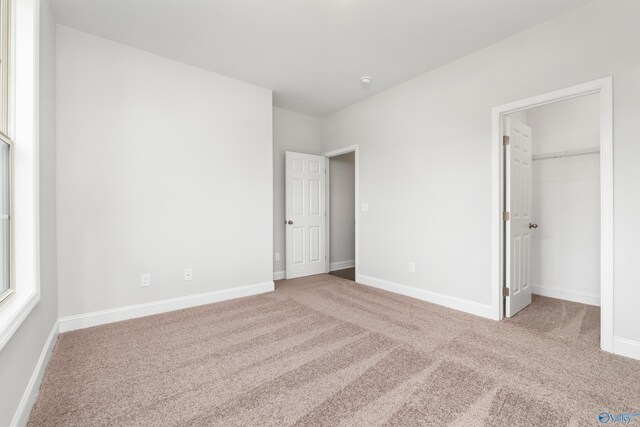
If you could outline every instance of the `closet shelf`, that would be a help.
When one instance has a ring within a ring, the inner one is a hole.
[[[592,154],[596,154],[600,153],[600,147],[591,147],[593,148],[588,148],[572,150],[558,152],[548,153],[533,155],[531,159],[534,161],[538,160],[553,159],[585,155]]]

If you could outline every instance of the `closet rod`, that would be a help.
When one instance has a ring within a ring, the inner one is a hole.
[[[541,154],[533,155],[532,160],[534,161],[539,160],[560,158],[577,156],[591,154],[596,154],[600,152],[600,147],[594,147],[592,148],[588,148],[572,150],[550,153]]]

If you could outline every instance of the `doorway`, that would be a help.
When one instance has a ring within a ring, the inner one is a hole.
[[[497,319],[513,316],[530,303],[532,293],[575,300],[588,296],[593,299],[578,301],[584,303],[594,303],[597,295],[600,303],[600,347],[607,352],[613,350],[613,247],[612,80],[606,78],[498,107],[493,109],[493,167],[494,181],[493,202],[497,220],[493,225],[493,276],[497,285],[493,300]],[[550,115],[557,114],[563,103],[586,104],[595,98],[598,131],[589,147],[583,146],[587,141],[580,137],[555,139],[556,149],[549,145],[554,138],[541,138],[536,147],[536,130],[524,123],[534,121],[539,127],[543,105],[557,110]],[[584,251],[584,242],[577,241],[580,237],[579,222],[587,218],[583,225],[592,227],[586,234],[591,247]],[[595,258],[596,269],[584,276],[584,260]],[[597,212],[577,216],[570,211],[590,205]],[[599,177],[594,187],[593,182],[570,182],[577,174],[587,181]],[[563,216],[568,214],[579,224],[569,224]],[[574,289],[579,286],[592,286],[589,290]],[[559,260],[547,256],[554,253],[559,254]],[[530,111],[537,119],[527,119]],[[545,224],[537,224],[539,218],[544,218]],[[555,182],[543,183],[540,179],[548,179]],[[593,230],[594,217],[598,230]],[[584,283],[587,276],[593,283]],[[574,177],[566,175],[573,169]],[[594,293],[594,285],[600,288]],[[573,186],[571,194],[566,191]]]
[[[327,232],[328,238],[327,242],[328,254],[327,258],[329,274],[342,278],[355,281],[355,153],[354,151],[327,158]]]
[[[350,280],[358,281],[359,261],[359,188],[359,168],[360,162],[359,149],[358,145],[353,145],[323,153],[328,163],[331,164],[332,159],[336,159],[343,155],[352,154],[353,158],[353,206],[352,204],[354,222],[353,227],[353,251],[354,259],[352,269],[348,274]],[[332,229],[331,216],[330,214],[326,233],[326,245],[329,250],[325,267],[325,272],[329,273],[333,270],[337,276],[341,272],[348,273],[337,268],[341,265],[335,263],[332,269],[331,262],[332,257],[331,253]],[[327,199],[331,201],[331,195],[327,193]],[[347,185],[351,186],[351,181],[346,181]],[[328,186],[328,193],[332,187]],[[346,209],[348,204],[343,203]],[[335,260],[340,257],[334,256]],[[331,175],[328,179],[331,180]]]
[[[358,197],[358,171],[359,165],[358,146],[354,145],[319,155],[290,152],[285,152],[285,216],[286,268],[285,277],[289,279],[333,272],[337,275],[348,275],[351,280],[357,280],[358,262]],[[334,190],[331,184],[331,167],[332,159],[334,164]],[[334,223],[332,227],[331,203],[332,197],[334,201]]]

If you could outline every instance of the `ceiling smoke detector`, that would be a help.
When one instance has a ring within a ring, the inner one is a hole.
[[[372,81],[372,77],[368,76],[365,76],[361,77],[361,83],[366,86],[370,85]]]

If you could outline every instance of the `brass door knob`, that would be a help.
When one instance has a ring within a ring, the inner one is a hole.
[[[529,229],[537,229],[538,227],[538,225],[533,223],[530,223],[529,225]]]
[[[293,223],[293,221],[292,220],[288,220],[287,223],[288,225],[292,225]]]

